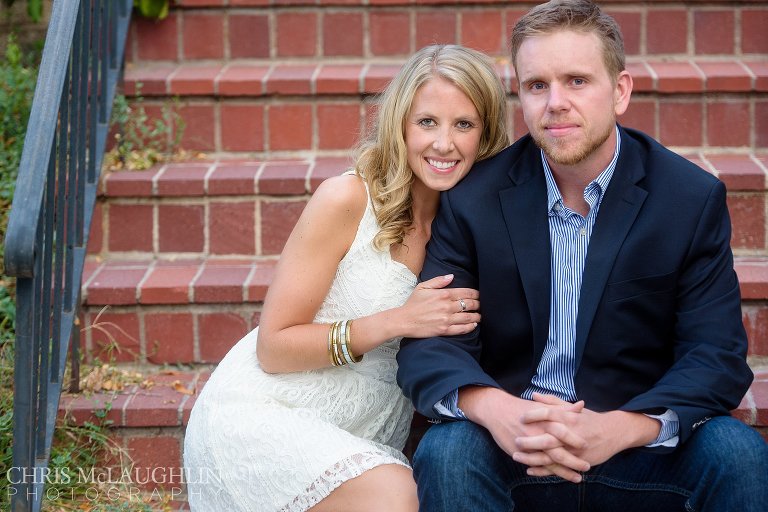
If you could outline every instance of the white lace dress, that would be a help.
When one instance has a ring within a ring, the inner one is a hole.
[[[215,370],[194,405],[185,435],[184,458],[189,503],[193,511],[208,512],[263,511],[304,511],[316,504],[342,483],[380,464],[408,464],[401,451],[407,439],[413,408],[395,383],[397,366],[395,358],[400,339],[392,340],[367,353],[359,364],[297,373],[271,375],[261,371],[256,355],[257,330],[253,330],[236,344]],[[350,250],[340,263],[330,290],[314,321],[318,323],[330,323],[337,320],[361,317],[404,304],[416,283],[416,277],[402,264],[391,259],[388,251],[378,251],[371,245],[378,226],[369,201]]]

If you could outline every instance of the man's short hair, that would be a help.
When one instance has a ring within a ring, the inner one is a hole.
[[[611,16],[604,14],[598,5],[591,0],[552,0],[533,8],[518,21],[513,29],[510,43],[512,62],[517,71],[517,54],[524,40],[531,37],[554,32],[560,30],[571,30],[596,33],[602,44],[604,62],[612,80],[615,80],[619,73],[625,69],[625,58],[623,38],[618,24]]]

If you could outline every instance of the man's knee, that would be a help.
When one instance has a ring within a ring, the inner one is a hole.
[[[456,478],[466,478],[468,473],[475,471],[484,472],[483,467],[503,465],[508,457],[503,453],[486,429],[470,421],[456,421],[432,425],[421,440],[413,458],[413,469],[418,481],[420,473],[429,472],[431,478],[445,478],[452,482],[456,482]]]
[[[438,473],[450,473],[459,468],[457,461],[466,460],[467,456],[466,449],[468,442],[478,435],[479,427],[470,421],[457,421],[438,424],[429,428],[422,438],[413,456],[413,462],[414,470],[418,472],[423,469]]]
[[[762,437],[756,431],[735,418],[727,417],[715,417],[703,425],[695,432],[689,442],[697,451],[697,456],[703,464],[708,464],[725,475],[738,478],[738,475],[748,475],[757,473],[768,481],[768,445]]]
[[[457,421],[432,426],[421,440],[414,456],[414,474],[417,484],[421,511],[483,511],[508,510],[512,508],[508,475],[508,465],[512,459],[499,448],[487,430],[469,421]]]

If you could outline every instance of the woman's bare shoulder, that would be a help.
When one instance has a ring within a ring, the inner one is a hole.
[[[325,179],[318,187],[314,193],[310,202],[314,208],[322,208],[328,214],[355,218],[359,220],[362,216],[368,201],[368,193],[362,178],[356,175],[346,174]]]

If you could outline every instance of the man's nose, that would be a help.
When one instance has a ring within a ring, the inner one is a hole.
[[[554,84],[550,86],[547,106],[550,111],[559,111],[569,109],[570,102],[568,94],[565,88],[557,84]]]

